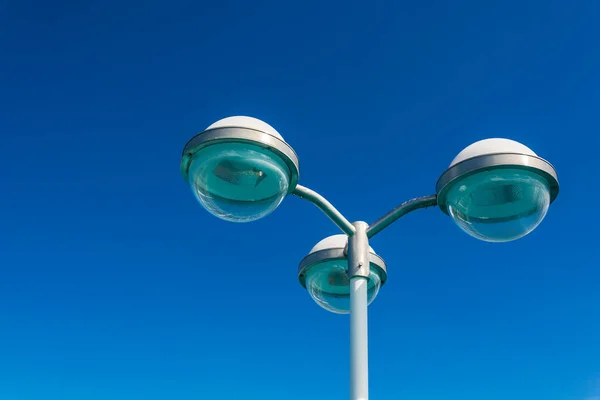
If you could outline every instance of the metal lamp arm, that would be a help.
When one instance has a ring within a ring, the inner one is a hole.
[[[309,201],[322,211],[326,215],[348,236],[353,236],[356,230],[354,226],[328,201],[322,196],[316,192],[310,189],[300,185],[297,185],[292,193],[294,195],[302,199]]]
[[[366,233],[369,238],[374,236],[381,231],[403,216],[418,209],[425,208],[437,205],[437,195],[430,195],[412,199],[402,203],[369,226]]]

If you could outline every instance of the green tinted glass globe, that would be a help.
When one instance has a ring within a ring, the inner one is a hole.
[[[249,222],[263,217],[271,213],[281,202],[287,193],[289,185],[289,170],[285,162],[275,154],[261,147],[247,143],[233,143],[232,142],[211,145],[201,149],[194,155],[189,168],[189,184],[194,194],[202,206],[212,214],[224,220],[235,222]]]
[[[323,308],[331,312],[341,314],[349,314],[350,310],[350,284],[347,274],[347,260],[331,260],[320,263],[310,268],[306,273],[306,277],[305,282],[308,292],[315,302]],[[367,299],[369,304],[374,300],[378,293],[381,283],[381,279],[377,272],[376,268],[372,264],[367,289]]]
[[[550,191],[547,181],[536,173],[521,169],[508,169],[500,168],[476,173],[454,183],[448,192],[446,197],[449,213],[458,226],[470,235],[481,240],[493,242],[505,242],[515,240],[526,235],[535,229],[546,215],[550,202]]]

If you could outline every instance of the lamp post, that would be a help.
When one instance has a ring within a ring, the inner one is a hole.
[[[306,200],[318,207],[340,228],[343,234],[331,236],[319,242],[301,262],[298,268],[298,279],[318,305],[331,312],[350,315],[350,400],[368,400],[368,355],[367,308],[387,279],[386,264],[369,245],[369,239],[409,212],[436,205],[466,233],[478,239],[493,242],[505,242],[515,240],[528,234],[540,224],[560,191],[555,168],[527,147],[513,140],[494,138],[476,142],[459,153],[438,180],[435,194],[406,201],[370,225],[362,221],[351,223],[321,195],[299,184],[299,163],[296,153],[277,131],[267,123],[251,117],[235,116],[218,121],[190,140],[184,148],[181,163],[181,171],[197,199],[206,210],[221,219],[234,222],[249,222],[269,215],[290,194]]]

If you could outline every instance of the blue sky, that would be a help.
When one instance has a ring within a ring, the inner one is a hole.
[[[179,173],[179,157],[186,140],[216,120],[231,115],[250,115],[267,121],[283,135],[300,156],[301,183],[326,195],[349,219],[371,221],[407,198],[434,193],[436,180],[457,153],[472,142],[489,137],[507,137],[522,142],[557,166],[562,192],[537,230],[521,240],[501,245],[480,242],[464,234],[436,208],[412,213],[371,241],[388,265],[389,280],[370,309],[370,378],[372,399],[549,400],[588,400],[600,395],[600,270],[598,266],[597,161],[600,98],[599,3],[593,0],[566,1],[362,2],[225,1],[221,2],[0,1],[0,6],[0,400],[341,399],[348,397],[348,318],[320,310],[296,281],[297,264],[316,242],[337,230],[316,208],[290,197],[273,214],[252,224],[230,224],[210,216],[196,202]]]

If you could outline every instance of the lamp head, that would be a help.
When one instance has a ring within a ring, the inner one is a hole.
[[[307,289],[311,297],[319,306],[333,313],[346,314],[350,313],[350,283],[348,277],[348,262],[347,257],[344,253],[348,239],[346,235],[341,234],[328,237],[317,243],[299,265],[298,272],[299,280],[302,286]],[[368,278],[367,295],[368,305],[375,299],[381,286],[386,282],[387,275],[385,262],[370,248],[369,256],[370,262],[370,273]]]
[[[279,133],[270,125],[255,118],[243,116],[234,116],[217,121],[192,139],[185,146],[181,162],[181,171],[197,199],[204,208],[214,215],[222,219],[235,222],[247,222],[261,218],[271,213],[282,201],[285,196],[293,191],[298,181],[299,168],[297,155]]]
[[[472,236],[485,241],[498,242],[512,241],[527,235],[539,225],[547,213],[549,205],[556,199],[559,189],[556,171],[550,163],[536,155],[532,150],[520,143],[506,139],[495,138],[479,141],[469,146],[459,153],[439,179],[436,187],[439,207],[455,221],[459,227]]]

